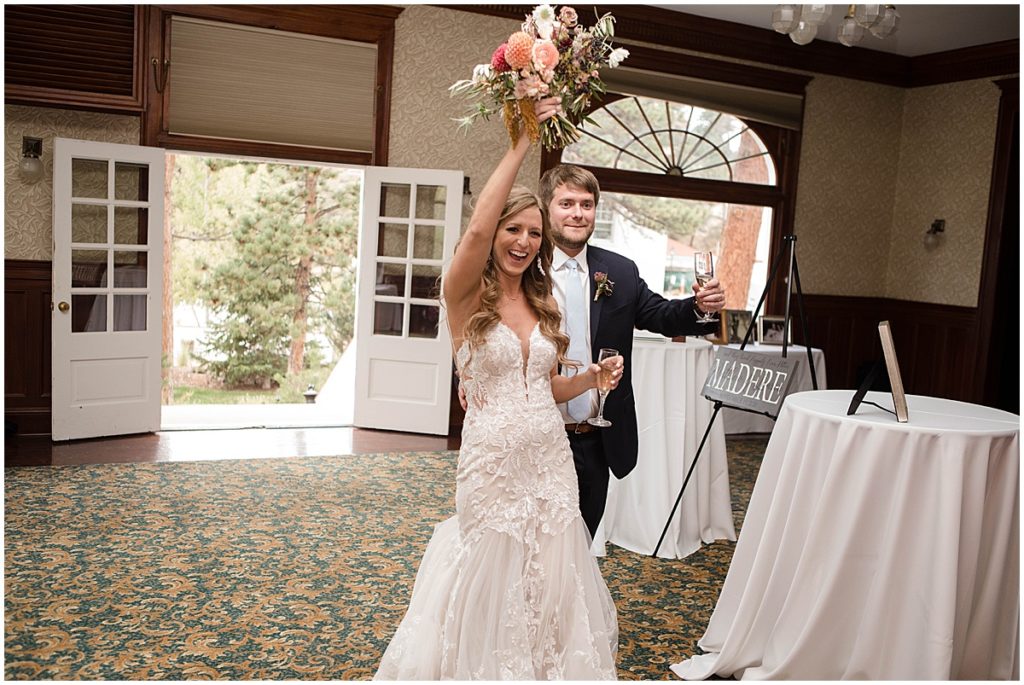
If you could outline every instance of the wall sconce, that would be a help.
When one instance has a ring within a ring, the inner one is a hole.
[[[924,245],[926,249],[934,249],[940,244],[945,228],[945,219],[937,219],[932,222],[930,227],[926,232],[924,238]]]
[[[44,176],[44,166],[40,159],[42,152],[42,139],[27,137],[23,137],[22,150],[22,158],[19,163],[19,172],[22,179],[27,183],[36,183]]]

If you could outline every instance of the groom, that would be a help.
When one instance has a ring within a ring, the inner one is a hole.
[[[564,418],[578,476],[581,514],[593,538],[603,515],[609,482],[609,469],[621,480],[636,466],[638,449],[637,421],[631,377],[631,356],[634,327],[670,336],[703,335],[716,332],[717,323],[703,324],[695,320],[699,312],[719,312],[725,305],[725,292],[716,278],[692,298],[668,300],[648,289],[633,260],[587,243],[593,232],[600,191],[597,179],[589,171],[573,165],[559,165],[547,171],[541,178],[539,193],[548,213],[555,248],[551,270],[554,294],[563,317],[563,329],[570,337],[569,358],[596,362],[599,349],[607,347],[617,349],[624,359],[623,376],[617,390],[608,394],[603,414],[613,425],[598,429],[585,422],[597,414],[597,392],[593,390],[559,407]]]

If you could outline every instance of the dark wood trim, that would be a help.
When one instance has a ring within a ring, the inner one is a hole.
[[[591,172],[606,184],[614,185],[613,191],[641,195],[653,195],[703,201],[750,204],[777,208],[784,199],[781,191],[775,186],[670,176],[662,174],[650,174],[616,169],[577,165]]]
[[[1019,40],[1010,40],[1001,42],[920,56],[912,59],[909,82],[910,87],[918,87],[1019,73]]]
[[[362,42],[378,42],[386,32],[393,29],[394,22],[404,8],[395,6],[381,5],[196,5],[159,5],[160,9],[166,13],[270,29]]]
[[[67,108],[108,113],[138,113],[144,111],[145,105],[143,75],[140,71],[140,65],[144,64],[146,15],[148,11],[145,5],[137,5],[134,12],[133,60],[132,91],[131,95],[118,95],[114,94],[5,83],[5,103],[32,106]]]
[[[52,286],[52,264],[46,261],[6,259],[4,263],[5,301],[5,390],[4,405],[5,423],[11,423],[18,435],[50,435],[51,403],[51,326],[50,309]]]
[[[394,46],[395,32],[393,24],[388,30],[382,33],[377,43],[377,60],[376,91],[374,117],[374,148],[372,164],[378,166],[386,166],[388,162],[390,122],[391,124],[390,108],[392,92],[392,79],[394,60]]]
[[[285,160],[297,160],[358,165],[368,165],[373,163],[373,153],[250,141],[213,138],[178,134],[159,133],[152,144],[162,148],[214,154],[233,155],[245,157],[261,157]]]
[[[797,46],[787,37],[770,30],[643,5],[596,5],[584,12],[578,7],[584,22],[589,22],[591,13],[612,12],[616,18],[616,38],[626,44],[636,41],[793,69],[902,87],[911,87],[1012,74],[1019,70],[1019,41],[1015,40],[913,58],[857,47],[850,48],[827,41],[816,41],[804,46]],[[451,9],[519,20],[530,10],[527,5],[438,5]],[[772,5],[765,5],[766,21]]]
[[[803,298],[811,345],[825,350],[828,388],[854,389],[869,364],[882,357],[877,327],[881,320],[890,320],[904,387],[908,393],[970,401],[975,376],[977,310],[973,308],[881,298],[805,294]],[[805,343],[798,321],[793,322],[794,341]],[[791,304],[791,315],[796,316],[796,301]],[[773,314],[782,314],[779,310],[769,310]]]
[[[404,8],[379,5],[273,5],[163,5],[153,7],[148,21],[147,64],[155,57],[161,65],[170,59],[171,18],[176,15],[375,44],[378,49],[374,109],[374,143],[372,152],[355,151],[169,133],[168,123],[170,93],[158,91],[152,74],[147,70],[147,106],[143,116],[143,145],[214,154],[361,165],[387,165],[388,153],[394,48],[394,22]]]
[[[973,389],[972,401],[985,402],[987,394],[991,395],[992,377],[999,373],[998,369],[992,370],[990,363],[992,356],[991,351],[996,342],[993,338],[996,329],[997,300],[1001,294],[999,290],[999,270],[1004,231],[1019,231],[1017,224],[1005,226],[1004,222],[1009,192],[1017,192],[1017,188],[1010,189],[1008,182],[1011,172],[1011,163],[1014,155],[1013,142],[1019,119],[1019,77],[994,82],[1002,91],[996,128],[996,136],[979,289],[978,310],[978,345],[976,385]],[[1019,160],[1019,149],[1016,153]]]

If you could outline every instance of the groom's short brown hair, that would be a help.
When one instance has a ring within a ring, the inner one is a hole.
[[[567,164],[560,164],[545,172],[542,176],[539,183],[539,194],[545,210],[549,207],[556,189],[561,185],[574,185],[592,194],[596,206],[599,200],[600,191],[599,184],[595,176],[589,171],[578,166]]]

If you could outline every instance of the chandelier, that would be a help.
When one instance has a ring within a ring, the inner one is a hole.
[[[885,38],[896,33],[900,23],[900,16],[894,5],[854,5],[850,4],[846,15],[839,26],[836,37],[839,42],[848,47],[855,45],[861,40],[866,29],[877,38]],[[789,35],[793,42],[803,46],[810,43],[817,35],[820,28],[831,14],[832,6],[823,4],[801,5],[792,5],[784,4],[776,6],[771,15],[772,28],[777,32]]]

